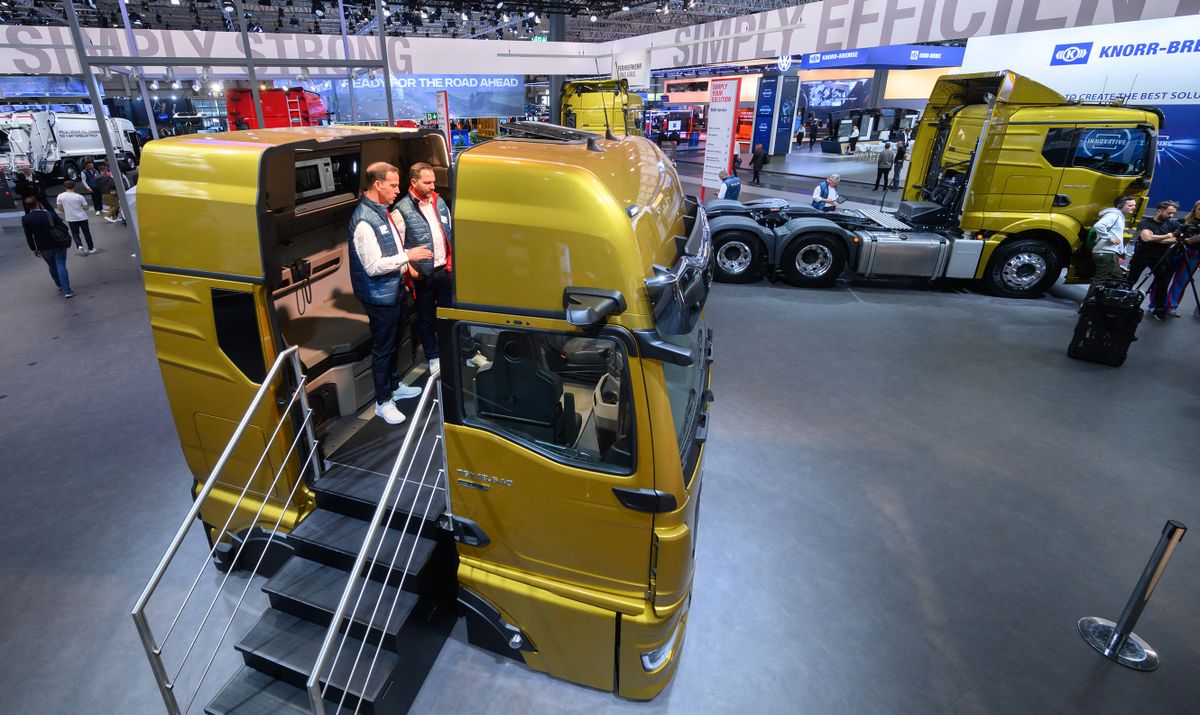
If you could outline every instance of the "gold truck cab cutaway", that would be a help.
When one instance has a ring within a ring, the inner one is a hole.
[[[364,187],[363,169],[378,160],[406,169],[418,160],[431,164],[453,212],[454,307],[439,310],[446,465],[458,558],[458,590],[471,641],[563,679],[638,699],[653,698],[670,680],[679,661],[691,592],[698,504],[708,417],[711,335],[701,315],[710,283],[708,223],[700,206],[683,196],[676,172],[650,142],[633,136],[616,142],[558,127],[556,140],[502,138],[465,151],[452,173],[444,142],[437,134],[403,129],[312,127],[168,138],[147,145],[138,194],[138,217],[151,326],[175,425],[196,486],[205,480],[272,362],[284,349],[298,347],[318,438],[328,453],[341,425],[373,403],[368,321],[350,286],[347,224]],[[283,533],[297,526],[316,504],[302,480],[301,456],[287,450],[298,425],[287,420],[279,434],[271,431],[286,407],[269,398],[257,413],[199,516],[210,529],[230,519],[230,531],[245,539],[277,520]],[[410,344],[399,349],[401,374],[416,357]],[[254,472],[256,456],[266,449],[265,464]],[[287,494],[298,486],[302,498],[288,503]]]

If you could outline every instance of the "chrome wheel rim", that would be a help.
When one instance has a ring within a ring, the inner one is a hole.
[[[833,262],[833,253],[827,246],[820,244],[811,244],[800,249],[796,256],[795,267],[800,275],[810,278],[820,278],[829,272]]]
[[[1009,287],[1022,290],[1030,288],[1035,285],[1045,277],[1048,267],[1045,259],[1036,253],[1028,252],[1022,252],[1011,257],[1004,265],[1002,269],[1002,280]]]
[[[739,241],[731,241],[722,245],[716,254],[717,265],[726,275],[739,275],[745,272],[750,267],[752,258],[752,251],[746,243]]]

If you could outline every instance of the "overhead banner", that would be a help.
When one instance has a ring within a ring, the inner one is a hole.
[[[969,40],[963,63],[963,71],[994,71],[1001,56],[1005,67],[1047,85],[1071,99],[1086,102],[1124,102],[1134,105],[1152,105],[1162,110],[1167,118],[1158,138],[1156,167],[1151,188],[1151,203],[1172,198],[1189,207],[1200,195],[1200,70],[1200,17],[1193,16],[1168,23],[1149,21],[1102,27],[1080,28]]]
[[[826,0],[618,40],[612,43],[615,53],[649,48],[652,69],[727,63],[871,47],[881,47],[1026,32],[1195,15],[1200,11],[1198,0]],[[1165,31],[1172,23],[1162,24]]]
[[[615,55],[613,59],[613,78],[618,79],[627,79],[630,88],[642,88],[650,86],[650,69],[647,54],[644,49]]]
[[[721,184],[720,171],[731,171],[734,151],[734,134],[740,91],[741,78],[711,80],[709,87],[710,94],[709,99],[707,137],[704,158],[701,191],[701,201],[705,199],[706,189],[718,190]]]
[[[810,53],[803,56],[802,69],[856,68],[871,69],[910,69],[936,67],[956,67],[962,64],[965,47],[931,46],[899,45],[897,46],[866,48]]]
[[[430,113],[441,112],[437,93],[445,91],[454,110],[453,118],[507,117],[523,115],[525,92],[523,75],[393,75],[391,81],[394,115],[402,119],[419,119]],[[387,116],[383,77],[362,76],[354,80],[354,96],[358,121],[386,120]],[[336,121],[346,122],[351,120],[349,79],[303,82],[302,86],[319,94]],[[275,84],[293,86],[297,83],[283,81]]]

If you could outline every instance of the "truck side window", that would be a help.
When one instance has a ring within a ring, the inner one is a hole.
[[[461,357],[474,358],[477,352],[487,360],[467,359],[461,369],[464,424],[486,429],[555,459],[591,469],[630,473],[633,467],[632,413],[626,355],[623,345],[614,339],[583,337],[576,334],[493,326],[459,325],[458,334]]]
[[[1089,169],[1106,174],[1120,176],[1129,176],[1140,175],[1145,167],[1144,162],[1148,140],[1146,130],[1129,128],[1096,128],[1078,130],[1072,165],[1079,168]]]
[[[1074,128],[1053,128],[1048,131],[1042,152],[1043,157],[1051,166],[1063,168],[1068,166],[1071,153],[1071,146],[1074,139],[1075,132]]]

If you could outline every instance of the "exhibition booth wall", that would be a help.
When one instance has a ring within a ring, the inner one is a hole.
[[[1200,17],[1194,16],[1163,20],[1129,22],[1118,25],[1072,28],[969,40],[962,72],[995,71],[1000,57],[1007,68],[1036,80],[1073,99],[1090,102],[1122,101],[1134,105],[1151,105],[1163,110],[1166,123],[1159,136],[1157,164],[1151,190],[1151,203],[1174,198],[1186,207],[1200,197],[1200,55]]]

